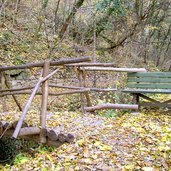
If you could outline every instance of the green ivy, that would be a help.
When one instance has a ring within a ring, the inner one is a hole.
[[[107,12],[111,13],[115,16],[125,16],[126,14],[127,9],[130,8],[130,2],[129,4],[127,0],[103,0],[99,1],[96,5],[96,11],[99,12]]]

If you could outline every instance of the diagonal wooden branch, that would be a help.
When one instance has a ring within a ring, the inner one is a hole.
[[[59,69],[57,69],[50,74],[43,78],[44,77],[40,77],[34,89],[33,90],[33,91],[30,97],[25,106],[21,116],[18,122],[15,130],[13,134],[13,138],[17,138],[18,135],[20,130],[25,117],[28,110],[32,102],[34,97],[40,86],[40,84],[49,78],[56,73]]]

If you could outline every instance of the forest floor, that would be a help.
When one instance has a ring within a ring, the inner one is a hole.
[[[13,165],[7,165],[0,168],[0,170],[26,170],[59,171],[91,170],[114,171],[140,170],[147,171],[159,170],[166,171],[171,170],[171,116],[169,110],[143,110],[139,113],[130,113],[128,112],[121,116],[108,115],[100,116],[102,115],[86,114],[84,115],[79,112],[48,112],[48,127],[54,127],[62,124],[67,131],[74,134],[76,138],[74,142],[70,144],[65,144],[57,148],[43,146],[41,145],[35,148],[30,147],[27,151],[19,153],[16,157]],[[38,125],[39,119],[39,114],[31,109],[26,118],[26,120],[29,124]],[[3,119],[11,121],[19,117],[18,113],[11,112],[1,116]]]

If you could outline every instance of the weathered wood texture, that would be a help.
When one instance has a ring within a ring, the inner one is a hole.
[[[19,138],[20,137],[27,140],[32,140],[36,142],[40,143],[40,135],[36,133],[37,134],[34,133],[29,135],[24,135],[20,134],[22,135],[19,134]],[[53,141],[49,139],[48,138],[46,144],[51,146],[58,147],[59,147],[63,144],[65,143],[61,143],[61,142],[57,140],[58,141]],[[6,134],[5,132],[5,136],[10,136],[11,138],[13,131],[11,128],[10,130],[7,130]],[[22,128],[21,129],[22,132],[22,129],[26,130],[24,129],[26,128]],[[38,130],[37,131],[38,133]]]
[[[22,108],[16,96],[14,95],[12,95],[13,98],[20,111],[22,111]],[[5,80],[5,84],[8,89],[10,89],[10,88],[9,84],[5,75],[4,76]]]
[[[73,64],[67,64],[64,66],[75,67],[73,66],[80,67],[91,66],[95,66],[108,67],[115,67],[115,64],[113,63],[77,63]]]
[[[134,89],[127,88],[125,89],[121,92],[130,93],[146,93],[161,94],[171,94],[171,90],[165,89],[167,90],[163,89],[136,89],[132,88]]]
[[[80,86],[84,86],[86,88],[87,87],[86,80],[86,74],[85,70],[83,71],[79,70],[80,74],[80,77],[82,77],[82,85]],[[90,96],[88,92],[85,92],[84,94],[86,98],[87,104],[87,106],[92,106],[92,104]]]
[[[2,96],[1,102],[2,104],[2,108],[3,112],[6,112],[7,111],[6,98],[5,96]],[[4,75],[6,75],[2,72],[0,73],[1,81],[1,90],[4,89],[5,89],[5,79]]]
[[[90,92],[91,91],[100,92],[106,92],[115,91],[118,89],[114,88],[100,88],[86,87],[87,90],[88,88]],[[71,89],[85,89],[86,88],[85,87],[81,86],[83,87],[79,86],[69,86],[54,84],[49,84],[50,87],[62,88]]]
[[[57,96],[71,94],[82,93],[84,93],[91,90],[89,88],[85,88],[80,90],[67,91],[59,93],[51,92],[49,92],[49,95],[52,96]],[[29,91],[20,91],[22,92],[16,91],[18,92],[5,92],[0,94],[0,96],[9,95],[15,95],[13,94],[18,95],[30,94],[33,92]],[[36,95],[42,95],[42,93],[40,92],[36,92]]]
[[[132,72],[127,74],[129,75],[127,76],[132,77],[145,77],[160,78],[171,78],[171,72],[144,72],[140,73],[134,72]]]
[[[34,135],[36,135],[40,134],[40,128],[36,127],[23,127],[25,128],[21,128],[19,134],[19,136]]]
[[[81,75],[80,70],[77,69],[79,68],[73,68],[75,69],[75,73],[79,81],[79,86],[82,87],[83,85],[83,80],[81,79],[83,79]],[[85,101],[83,93],[80,93],[81,109],[84,114],[86,113],[86,112],[84,108],[85,108]]]
[[[130,93],[135,97],[136,96],[138,100],[134,100],[134,103],[136,103],[140,106],[162,107],[171,107],[171,103],[170,105],[171,100],[163,101],[165,102],[160,102],[143,94],[149,93],[156,94],[171,94],[171,72],[143,72],[141,73],[128,73],[127,76],[128,77],[127,80],[128,84],[127,85],[127,89],[123,90],[123,92]],[[139,97],[140,97],[150,102],[141,102],[139,101]]]
[[[54,141],[58,141],[57,140],[61,142],[62,143],[66,142],[70,143],[74,141],[74,135],[73,135],[70,133],[68,133],[64,132],[64,128],[63,126],[59,126],[57,127],[47,131],[47,136],[50,140]]]
[[[31,95],[24,108],[21,116],[18,122],[15,130],[13,134],[13,138],[17,138],[18,135],[20,130],[26,114],[32,102],[35,95],[39,88],[41,83],[45,81],[56,73],[59,69],[57,69],[50,74],[43,78],[41,77],[38,81],[34,89],[33,88],[33,93],[32,91]]]
[[[48,86],[49,82],[50,81],[46,80],[42,83],[42,92],[41,107],[40,112],[41,110],[40,119],[40,124],[41,128],[40,135],[40,142],[42,143],[46,143],[46,136],[44,136],[43,132],[46,127],[46,116],[48,101],[49,85]],[[45,61],[43,71],[43,77],[46,77],[48,75],[50,66],[50,61]]]
[[[137,110],[138,109],[138,105],[134,105],[120,104],[100,104],[100,105],[89,107],[85,107],[85,110],[89,112],[94,112],[95,110],[110,109],[130,109]]]
[[[73,89],[77,90],[80,89],[85,89],[85,87],[74,86],[69,86],[54,84],[49,84],[49,87],[61,88],[68,89]],[[12,89],[8,89],[0,90],[1,93],[8,92],[15,92],[25,90],[29,90],[34,88],[34,86],[28,86],[30,87],[16,88]],[[100,88],[86,87],[88,89],[91,91],[100,92],[104,92],[115,91],[118,89],[114,88]]]
[[[35,86],[31,86],[27,87],[17,88],[9,89],[11,88],[7,89],[4,89],[0,90],[0,94],[2,92],[6,92],[19,91],[33,89],[34,87]]]
[[[109,71],[124,72],[146,72],[146,69],[144,68],[121,68],[107,67],[80,67],[80,70],[93,71]]]
[[[56,66],[68,64],[74,63],[85,62],[91,61],[90,57],[80,57],[80,58],[64,59],[62,59],[58,61],[50,61],[50,66]],[[13,66],[2,66],[0,67],[0,71],[12,70],[21,69],[25,69],[35,67],[42,67],[44,66],[44,62],[39,62],[35,63],[31,63],[23,65]]]
[[[132,88],[139,89],[139,88],[144,89],[171,89],[171,73],[169,72],[148,72],[144,73],[128,73],[128,82],[127,86],[128,88]]]
[[[36,93],[37,92],[42,81],[42,78],[40,78],[33,91],[31,95],[24,108],[21,116],[18,122],[14,132],[13,135],[14,138],[17,138],[18,135],[20,130],[26,114],[31,104]]]
[[[48,138],[49,138],[54,141],[56,141],[58,139],[58,135],[64,130],[64,127],[63,126],[59,126],[57,127],[56,127],[48,131],[47,134]]]

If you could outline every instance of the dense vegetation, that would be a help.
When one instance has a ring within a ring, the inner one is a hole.
[[[29,1],[15,0],[11,1],[1,0],[0,12],[1,22],[0,28],[1,30],[0,36],[1,48],[1,58],[3,63],[8,63],[12,62],[14,64],[21,63],[35,59],[40,60],[47,58],[55,58],[68,57],[84,55],[91,55],[99,61],[112,61],[116,62],[116,65],[140,65],[144,66],[153,64],[167,70],[170,69],[170,47],[171,19],[170,0],[113,0],[96,0],[92,1],[86,0],[79,0],[75,1],[71,0],[55,0]],[[123,58],[125,62],[122,64]]]

